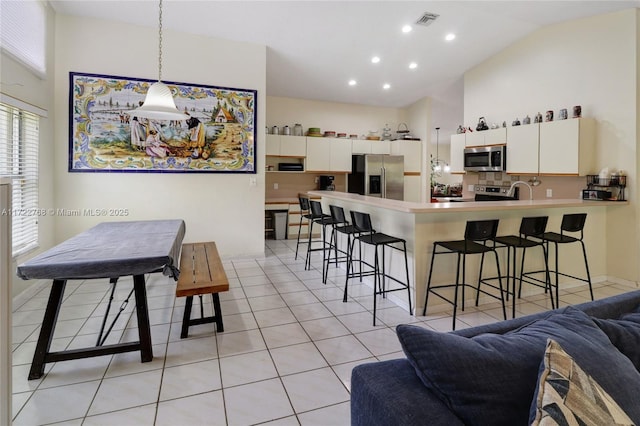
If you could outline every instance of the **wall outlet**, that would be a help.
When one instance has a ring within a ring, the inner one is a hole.
[[[547,198],[551,198],[553,196],[553,192],[552,189],[547,189],[546,192],[546,196]]]
[[[273,185],[273,189],[276,190],[280,189],[279,188],[279,187],[278,183],[274,183]]]
[[[257,185],[257,179],[254,177],[250,177],[249,180],[249,186],[252,187],[256,187]]]
[[[470,184],[468,186],[468,192],[474,192],[474,185]]]

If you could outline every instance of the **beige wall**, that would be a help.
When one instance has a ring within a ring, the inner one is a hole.
[[[56,116],[53,104],[54,47],[55,15],[51,8],[47,3],[46,36],[46,78],[42,79],[38,77],[29,70],[3,53],[0,58],[1,92],[19,100],[36,106],[47,111],[47,118],[41,118],[39,127],[40,135],[39,160],[40,164],[39,175],[39,206],[46,208],[53,205],[54,192],[53,179],[54,164],[49,160],[53,157],[54,147],[53,130]],[[39,219],[39,238],[40,246],[38,250],[19,257],[15,259],[12,266],[14,271],[17,264],[52,246],[55,240],[54,227],[55,218],[46,216]],[[14,297],[34,283],[30,281],[23,281],[13,274],[12,293]]]
[[[633,281],[640,280],[640,273],[636,260],[640,252],[638,214],[638,160],[637,156],[638,128],[638,9],[630,9],[625,11],[583,19],[546,27],[524,38],[476,67],[465,74],[464,115],[466,126],[474,126],[480,116],[484,116],[489,123],[506,121],[510,123],[517,117],[521,119],[528,114],[532,119],[539,110],[542,114],[547,110],[571,109],[573,105],[582,105],[583,116],[593,117],[598,121],[597,132],[596,173],[603,167],[622,169],[628,173],[630,206],[610,208],[607,221],[606,240],[601,243],[607,245],[607,271],[610,276]]]
[[[309,127],[318,127],[323,131],[332,131],[350,134],[367,135],[369,131],[376,131],[378,136],[382,136],[382,129],[388,124],[394,135],[399,123],[406,121],[405,110],[398,108],[388,108],[342,103],[268,96],[266,107],[266,121],[268,127],[277,126],[281,128],[286,125],[291,127],[298,122],[303,125],[305,135]]]
[[[257,145],[256,174],[239,174],[79,173],[69,173],[67,169],[68,147],[69,71],[147,78],[157,78],[157,29],[100,20],[58,15],[56,28],[55,99],[56,122],[54,132],[55,153],[50,157],[54,163],[55,197],[53,207],[68,209],[101,208],[128,208],[130,216],[111,220],[139,220],[169,218],[185,219],[187,229],[185,241],[215,240],[222,256],[263,254],[264,237],[264,135],[258,130]],[[163,41],[163,80],[258,90],[257,129],[265,127],[266,46],[226,41],[165,30]],[[56,242],[62,241],[105,219],[90,217],[61,217],[56,220]],[[255,187],[250,184],[252,178],[258,179]]]

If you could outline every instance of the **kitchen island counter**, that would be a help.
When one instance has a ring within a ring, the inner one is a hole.
[[[570,199],[547,199],[539,200],[421,203],[393,200],[335,191],[309,191],[308,195],[322,197],[323,208],[327,213],[331,204],[343,207],[348,218],[351,210],[370,213],[373,226],[377,231],[405,239],[407,244],[411,285],[416,295],[413,299],[416,312],[422,311],[431,255],[434,241],[463,239],[466,222],[472,220],[500,219],[498,235],[517,235],[522,217],[549,216],[547,231],[559,232],[562,215],[570,213],[588,213],[584,237],[593,282],[603,281],[608,278],[606,241],[607,237],[606,215],[609,209],[625,208],[629,202]],[[567,247],[562,249],[560,260],[562,269],[567,273],[577,276],[585,275],[581,250]],[[455,256],[442,256],[435,265],[433,278],[434,284],[449,283],[455,280]],[[537,270],[543,267],[542,257],[532,253],[526,260],[525,270]],[[403,276],[403,262],[391,255],[388,266],[393,275]],[[467,263],[467,277],[469,283],[474,283],[472,276],[477,278],[479,259],[470,259]],[[397,304],[408,310],[408,303],[398,294],[389,296]],[[523,286],[523,294],[531,294],[544,291],[532,286]],[[485,276],[495,276],[496,272],[489,261],[485,268]],[[500,263],[506,268],[506,250],[500,250]],[[578,281],[561,281],[561,287],[577,285]],[[474,304],[476,294],[467,294],[468,302]],[[429,305],[441,303],[436,297],[429,299]],[[373,260],[373,253],[365,251],[365,259]],[[347,242],[341,242],[343,248]]]
[[[453,212],[492,211],[505,209],[514,210],[545,208],[612,206],[628,205],[628,201],[603,201],[575,199],[554,199],[503,201],[465,201],[459,201],[428,203],[420,203],[388,199],[334,191],[308,191],[309,195],[347,201],[355,201],[363,204],[406,213],[440,213],[444,210]]]

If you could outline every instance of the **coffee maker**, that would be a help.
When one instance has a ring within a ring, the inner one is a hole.
[[[332,175],[321,175],[318,180],[319,186],[319,190],[331,190],[331,191],[335,190],[334,179],[335,177]]]

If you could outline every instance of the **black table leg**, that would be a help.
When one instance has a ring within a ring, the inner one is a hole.
[[[57,319],[62,302],[63,295],[66,285],[66,280],[54,280],[52,286],[44,317],[35,352],[28,378],[29,380],[41,378],[44,373],[45,360],[50,348],[53,337]]]
[[[144,275],[133,275],[136,304],[136,312],[137,316],[141,355],[141,362],[150,362],[153,358],[153,354],[148,310]]]
[[[186,301],[183,317],[181,332],[181,338],[188,338],[188,329],[190,324],[190,320],[193,300],[193,296],[187,296]]]
[[[217,332],[222,332],[224,331],[222,314],[221,309],[220,301],[218,293],[213,293],[212,295],[214,312],[216,327]]]

